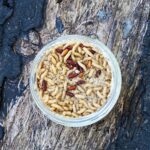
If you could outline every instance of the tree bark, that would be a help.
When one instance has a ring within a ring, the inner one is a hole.
[[[31,96],[29,88],[29,78],[32,61],[28,60],[24,67],[19,79],[24,85],[25,89],[22,95],[18,96],[15,105],[9,108],[6,119],[4,121],[5,131],[5,135],[2,142],[1,148],[5,150],[12,149],[18,150],[21,149],[37,149],[46,150],[53,149],[60,150],[58,149],[73,150],[93,150],[106,149],[115,141],[118,136],[120,131],[120,127],[125,126],[125,127],[129,126],[130,120],[137,118],[139,126],[142,119],[140,97],[143,91],[142,81],[143,77],[141,73],[141,60],[143,52],[141,47],[143,42],[143,38],[146,32],[148,24],[147,22],[149,13],[149,0],[106,0],[108,1],[100,0],[79,0],[81,1],[73,0],[70,1],[64,0],[58,4],[55,0],[48,0],[46,5],[44,25],[36,32],[33,30],[29,32],[29,40],[26,47],[24,47],[24,40],[19,38],[15,46],[20,45],[20,54],[30,56],[40,51],[40,48],[34,45],[41,43],[43,45],[54,39],[55,39],[61,35],[72,34],[80,34],[85,35],[99,39],[109,47],[116,57],[120,65],[122,74],[122,88],[120,96],[116,105],[107,117],[97,123],[86,127],[78,128],[71,128],[62,126],[54,123],[42,114],[35,104]]]

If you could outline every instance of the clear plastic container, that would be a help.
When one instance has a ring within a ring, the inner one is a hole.
[[[103,119],[112,109],[116,103],[120,93],[122,81],[121,77],[121,73],[120,68],[116,59],[113,54],[109,49],[108,47],[107,47],[101,42],[99,40],[90,38],[85,36],[77,35],[68,35],[60,37],[59,38],[49,43],[41,49],[41,50],[37,55],[34,60],[33,63],[31,70],[30,81],[30,88],[32,96],[35,102],[39,108],[43,113],[45,115],[51,120],[57,123],[65,126],[76,127],[86,126],[94,123],[98,121]],[[69,41],[80,41],[84,43],[90,43],[97,47],[107,60],[111,68],[112,74],[112,78],[110,94],[109,98],[108,98],[106,103],[97,111],[89,115],[77,118],[66,118],[62,116],[51,111],[50,110],[42,101],[38,95],[37,90],[36,79],[35,81],[36,77],[35,76],[38,65],[41,60],[41,58],[46,54],[44,53],[50,49],[50,48],[55,46],[55,45],[63,43]]]

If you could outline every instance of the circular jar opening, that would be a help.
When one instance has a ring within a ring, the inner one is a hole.
[[[92,39],[88,37],[79,35],[68,35],[60,37],[59,38],[49,43],[41,49],[41,50],[37,55],[34,60],[32,65],[30,79],[30,86],[31,94],[35,102],[44,115],[45,115],[51,120],[59,124],[66,126],[73,127],[77,127],[86,126],[94,123],[104,118],[112,109],[116,103],[120,93],[122,80],[121,79],[121,73],[120,68],[116,59],[108,47],[107,47],[101,42],[95,39]],[[79,117],[80,118],[71,118],[65,117],[54,112],[49,109],[44,103],[39,95],[37,86],[36,75],[38,67],[43,58],[49,51],[51,49],[57,45],[61,45],[64,43],[69,43],[74,42],[74,41],[83,43],[87,43],[92,44],[95,48],[99,50],[101,54],[103,54],[104,57],[107,61],[111,69],[112,80],[111,81],[110,92],[105,104],[100,108],[96,111],[88,115]]]

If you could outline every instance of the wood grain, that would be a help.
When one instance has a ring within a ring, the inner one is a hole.
[[[136,92],[142,79],[142,75],[140,74],[139,63],[142,54],[141,47],[142,43],[147,27],[147,22],[149,11],[149,0],[105,0],[79,0],[81,1],[71,0],[70,1],[64,0],[59,4],[54,0],[48,0],[47,3],[45,17],[45,23],[42,28],[38,31],[42,44],[45,44],[61,35],[72,34],[80,34],[90,36],[94,38],[97,38],[106,44],[112,51],[116,57],[121,67],[123,81],[121,94],[117,104],[108,116],[103,120],[93,125],[80,128],[70,128],[55,124],[46,118],[39,110],[33,101],[30,92],[28,84],[29,80],[30,68],[32,61],[26,64],[23,69],[20,79],[27,87],[22,96],[17,97],[17,101],[15,105],[9,109],[6,120],[4,121],[4,125],[6,128],[6,132],[1,148],[5,150],[10,149],[20,150],[21,149],[34,149],[45,150],[54,149],[58,150],[62,149],[69,150],[94,150],[105,149],[117,138],[118,132],[118,124],[126,112],[135,110],[140,108],[138,99],[133,98],[135,93],[138,98],[142,91]],[[56,16],[61,18],[64,28],[61,34],[59,33],[56,27]],[[28,49],[24,50],[22,46],[21,51],[24,55],[30,55],[33,53]],[[31,37],[32,43],[37,39],[34,33]],[[133,104],[133,110],[130,110],[130,104]],[[36,47],[35,54],[40,50]],[[31,48],[30,44],[27,48]]]

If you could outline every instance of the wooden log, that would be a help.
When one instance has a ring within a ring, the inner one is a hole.
[[[47,44],[50,40],[55,39],[61,35],[70,34],[81,34],[97,38],[106,44],[112,51],[116,57],[121,67],[123,81],[121,94],[116,105],[109,115],[101,121],[89,126],[80,128],[71,128],[62,126],[54,123],[47,119],[40,111],[32,100],[28,84],[29,80],[30,68],[32,62],[28,62],[24,67],[20,79],[27,87],[21,96],[18,97],[15,105],[9,109],[6,120],[4,121],[5,131],[5,135],[1,145],[2,149],[42,149],[46,150],[53,149],[60,150],[58,149],[73,150],[81,149],[84,150],[93,150],[106,149],[117,137],[119,129],[118,128],[121,120],[126,125],[123,119],[124,115],[132,115],[132,112],[139,108],[139,98],[142,91],[140,88],[142,77],[140,73],[140,65],[139,61],[142,55],[141,47],[147,27],[147,22],[149,11],[149,0],[125,0],[127,1],[119,0],[114,1],[112,0],[103,1],[105,0],[79,0],[81,1],[74,0],[70,1],[64,0],[57,4],[55,0],[48,0],[46,8],[45,22],[42,28],[38,31],[42,44]],[[31,55],[31,51],[26,51],[21,47],[21,53],[27,55]],[[33,41],[37,38],[33,35]],[[36,49],[37,53],[40,49]]]

